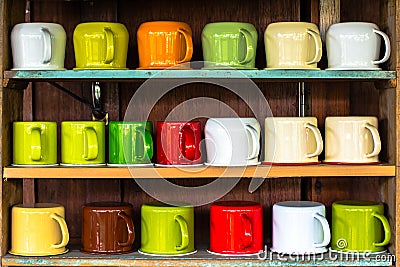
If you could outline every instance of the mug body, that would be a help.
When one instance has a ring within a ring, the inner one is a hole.
[[[66,42],[66,33],[63,27],[59,24],[53,23],[34,22],[32,23],[21,23],[14,26],[11,33],[11,45],[13,61],[13,70],[65,70],[64,65]]]
[[[49,122],[34,121],[30,122],[13,122],[13,164],[20,165],[52,165],[57,164],[57,126],[56,122]]]
[[[101,164],[105,164],[105,123],[98,121],[64,121],[61,125],[61,150],[62,164]]]
[[[76,69],[126,69],[126,62],[128,49],[129,35],[128,31],[124,25],[120,23],[106,22],[89,22],[78,24],[73,33],[73,39],[76,65]]]

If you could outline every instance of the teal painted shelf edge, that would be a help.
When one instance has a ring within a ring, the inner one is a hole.
[[[242,79],[246,78],[257,79],[294,79],[298,80],[317,79],[352,80],[388,80],[396,78],[396,71],[372,71],[354,70],[350,71],[316,70],[200,70],[195,69],[191,70],[185,70],[170,69],[166,70],[32,70],[4,71],[4,79],[25,80],[127,80],[155,78],[166,79],[216,79],[235,78]]]

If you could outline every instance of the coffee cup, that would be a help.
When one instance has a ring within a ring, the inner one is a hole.
[[[263,250],[263,214],[261,204],[249,201],[220,201],[210,205],[210,244],[209,251],[212,253],[232,255],[236,255],[253,254],[258,253]]]
[[[143,23],[138,27],[137,36],[139,59],[139,69],[162,69],[174,66],[191,60],[193,52],[192,31],[189,25],[183,22],[169,21],[152,21]]]
[[[224,166],[237,166],[254,165],[258,164],[258,157],[260,150],[260,125],[255,118],[211,118],[207,120],[204,130],[205,134],[205,140],[207,155],[207,165]]]
[[[11,216],[11,248],[10,253],[15,255],[26,256],[45,256],[62,254],[68,251],[66,247],[69,241],[69,234],[67,225],[65,219],[65,214],[64,207],[58,204],[52,203],[35,203],[30,205],[24,204],[16,205],[12,207]]]
[[[105,164],[105,123],[100,121],[64,121],[61,125],[61,156],[63,165],[82,165]]]
[[[313,117],[267,117],[265,120],[265,162],[267,163],[288,165],[293,164],[315,164],[319,163],[318,158],[323,149],[323,142],[320,131],[317,127],[317,118]]]
[[[255,64],[258,36],[256,28],[251,23],[237,22],[216,22],[212,23],[209,23],[204,27],[201,36],[204,61],[204,68],[226,68],[249,69],[255,69]]]
[[[30,121],[32,122],[13,122],[13,165],[52,165],[57,164],[57,126],[56,122]]]
[[[152,202],[141,205],[141,247],[139,252],[152,255],[181,255],[190,254],[195,252],[194,245],[194,210],[192,206],[176,203],[177,206],[172,205],[159,202]]]
[[[163,165],[176,165],[199,164],[201,163],[201,152],[200,148],[201,134],[201,123],[198,121],[185,122],[171,121],[166,121],[162,122],[157,122],[157,163]]]
[[[389,244],[391,236],[391,230],[387,219],[384,215],[384,208],[382,203],[371,201],[349,200],[340,201],[334,202],[332,206],[332,241],[331,245],[333,250],[345,252],[354,252],[367,253],[380,252],[385,250],[385,246]]]
[[[309,201],[285,201],[273,204],[272,244],[271,251],[284,254],[312,254],[323,253],[327,251],[326,247],[330,242],[331,237],[329,225],[325,217],[325,206],[321,203]]]
[[[380,31],[378,26],[372,23],[362,22],[347,22],[332,24],[328,29],[326,35],[326,44],[328,60],[328,70],[350,70],[354,69],[363,70],[380,70],[379,64],[386,62],[390,58],[391,49],[389,37],[384,32]],[[383,57],[379,59],[381,40],[383,38],[385,47]]]
[[[109,164],[116,164],[120,165],[133,164],[149,164],[153,155],[153,142],[151,134],[152,132],[152,122],[109,122]]]
[[[277,22],[269,24],[265,32],[264,37],[265,48],[267,65],[267,69],[317,69],[317,63],[321,60],[322,54],[322,42],[320,36],[318,27],[315,24],[306,22]]]
[[[86,69],[126,69],[126,64],[128,48],[129,36],[128,31],[124,25],[120,23],[106,22],[88,22],[84,23],[78,24],[73,33],[73,38],[76,66],[75,70]]]
[[[127,253],[133,251],[133,243],[135,238],[135,234],[133,220],[133,207],[130,203],[110,202],[96,202],[92,203],[84,204],[82,211],[82,252],[94,254],[114,254]]]
[[[343,117],[327,117],[325,121],[325,161],[323,162],[334,164],[374,164],[379,163],[379,154],[381,150],[381,142],[378,130],[378,120],[376,117],[364,116],[345,116]]]

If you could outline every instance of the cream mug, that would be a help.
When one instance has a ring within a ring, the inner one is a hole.
[[[320,131],[317,127],[317,118],[313,117],[267,117],[265,120],[265,163],[288,164],[314,164],[319,163],[318,156],[322,153],[323,147],[323,142]]]
[[[381,149],[381,142],[378,130],[378,119],[375,117],[363,117],[349,116],[347,117],[327,117],[325,121],[325,162],[334,164],[371,163],[379,163],[379,159],[378,156]]]
[[[322,54],[322,44],[318,28],[315,24],[304,22],[278,22],[269,24],[265,32],[264,37],[267,66],[267,69],[317,69],[317,63],[321,60]]]
[[[54,23],[46,23],[36,22],[34,23],[21,23],[14,26],[11,33],[11,43],[13,62],[13,70],[65,70],[64,65],[66,41],[66,33],[64,29],[61,25]]]
[[[371,70],[381,70],[377,65],[387,61],[390,57],[391,49],[389,37],[386,34],[379,30],[378,26],[372,23],[360,22],[347,22],[334,24],[329,27],[326,34],[326,42],[328,61],[328,69],[333,70],[350,70],[354,69]],[[381,39],[383,39],[385,46],[385,52],[382,59],[378,59],[380,53]]]

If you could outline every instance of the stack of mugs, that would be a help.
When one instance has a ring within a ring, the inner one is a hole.
[[[390,55],[390,39],[375,24],[363,22],[345,22],[331,25],[326,34],[326,42],[328,65],[328,70],[379,70],[379,64],[386,62]],[[318,28],[315,24],[306,22],[276,22],[268,25],[264,34],[264,40],[266,56],[266,69],[293,69],[318,70],[317,64],[322,58],[322,43]],[[179,64],[191,61],[193,53],[192,31],[188,23],[172,21],[153,21],[140,24],[137,33],[139,69],[191,68],[189,64]],[[204,26],[201,36],[204,64],[205,69],[224,69],[231,68],[248,70],[255,69],[255,62],[258,39],[257,31],[253,24],[242,22],[213,22]],[[89,69],[127,69],[126,64],[128,51],[129,35],[127,28],[122,23],[104,22],[89,22],[78,24],[74,31],[73,38],[75,54],[76,70]],[[61,25],[53,23],[23,23],[15,25],[11,34],[12,51],[15,70],[64,70],[66,33]],[[383,39],[385,46],[383,58],[379,59],[381,39]]]
[[[285,201],[274,204],[272,211],[272,244],[271,251],[275,253],[293,255],[309,254],[313,255],[326,252],[330,243],[333,251],[357,253],[368,253],[383,252],[391,237],[390,227],[387,219],[384,215],[384,207],[382,202],[347,200],[334,202],[332,206],[332,222],[330,226],[325,216],[325,207],[322,203],[307,201]],[[210,242],[208,250],[211,254],[224,255],[252,255],[264,252],[263,211],[261,204],[249,201],[221,201],[210,204]],[[66,253],[69,240],[69,234],[63,205],[49,203],[38,203],[33,205],[17,205],[12,208],[11,254],[26,256],[45,256]],[[141,205],[141,245],[139,253],[156,256],[163,255],[181,256],[196,253],[194,235],[194,206],[182,203],[171,203],[152,202]],[[133,218],[133,207],[130,203],[108,202],[95,202],[82,205],[82,252],[93,254],[120,254],[134,251],[135,230]]]

